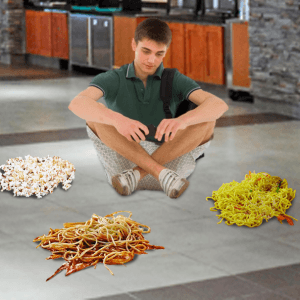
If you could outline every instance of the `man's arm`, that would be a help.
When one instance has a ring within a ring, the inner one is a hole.
[[[83,119],[87,121],[101,123],[109,125],[114,125],[116,119],[122,115],[109,109],[103,104],[96,102],[103,96],[103,92],[99,89],[91,86],[77,95],[71,102],[68,107],[74,114]]]
[[[76,115],[81,118],[87,121],[92,122],[100,123],[109,125],[114,126],[119,133],[125,137],[130,141],[137,141],[139,144],[140,140],[145,140],[145,134],[149,134],[149,131],[147,127],[139,121],[133,120],[119,113],[107,108],[106,106],[101,103],[96,102],[103,96],[103,92],[99,89],[95,87],[89,87],[77,95],[71,102],[68,108]],[[142,134],[141,128],[144,132]]]
[[[156,139],[160,140],[164,134],[168,137],[171,132],[170,140],[172,140],[176,134],[179,129],[184,129],[188,126],[206,122],[212,122],[216,120],[222,116],[229,108],[227,104],[221,99],[211,94],[200,89],[198,89],[191,93],[188,99],[197,105],[198,107],[176,118],[167,119],[163,119],[161,123],[158,125],[155,137]],[[168,138],[165,139],[167,142]]]
[[[187,124],[187,126],[205,122],[209,122],[214,121],[221,117],[229,108],[227,104],[221,99],[217,97],[210,93],[204,91],[199,89],[191,93],[188,99],[197,105],[198,107],[178,117],[182,121]]]

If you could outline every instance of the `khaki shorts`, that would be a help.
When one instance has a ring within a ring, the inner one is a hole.
[[[97,155],[103,166],[108,180],[109,184],[112,185],[111,177],[115,175],[129,169],[138,166],[121,155],[104,144],[94,132],[86,124],[87,133],[89,137],[92,141],[96,150]],[[213,134],[211,139],[203,145],[198,146],[193,150],[183,155],[164,165],[165,167],[174,171],[181,177],[186,178],[192,174],[195,168],[196,164],[196,159],[203,154],[206,149],[210,146],[210,143],[213,138]],[[140,181],[137,187],[137,190],[162,190],[159,181],[155,178],[152,175],[148,174]],[[161,146],[153,142],[147,141],[140,141],[140,145],[146,150],[149,155],[150,155]]]

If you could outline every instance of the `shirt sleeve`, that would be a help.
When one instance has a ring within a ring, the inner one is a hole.
[[[115,97],[119,88],[120,82],[120,80],[118,74],[113,70],[109,70],[109,71],[101,73],[95,76],[90,83],[89,86],[93,86],[100,89],[103,93],[104,98],[107,99],[111,99]]]
[[[177,97],[179,102],[185,100],[183,99],[188,99],[189,95],[194,91],[201,88],[198,83],[197,83],[192,79],[188,77],[181,73],[177,70],[174,76],[173,83],[174,81],[173,86],[175,89],[174,91]]]

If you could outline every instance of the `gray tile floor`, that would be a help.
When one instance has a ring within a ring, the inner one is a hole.
[[[199,299],[203,300],[226,299],[299,299],[300,283],[300,222],[290,227],[285,221],[282,225],[275,218],[255,228],[228,226],[223,222],[218,224],[217,213],[209,210],[214,204],[205,200],[224,183],[243,180],[248,171],[265,172],[287,179],[289,186],[296,190],[300,188],[299,148],[300,120],[275,121],[244,125],[216,126],[215,137],[204,158],[199,160],[195,172],[189,177],[190,187],[179,199],[170,199],[161,191],[137,191],[129,197],[122,197],[108,185],[103,168],[97,157],[91,141],[84,137],[72,140],[30,141],[26,133],[54,130],[58,131],[85,127],[85,121],[72,114],[67,108],[70,100],[87,87],[93,76],[86,76],[55,79],[24,81],[0,81],[0,140],[8,134],[24,133],[22,143],[3,144],[0,149],[0,164],[5,164],[9,158],[31,156],[58,156],[73,163],[76,168],[75,179],[67,192],[60,187],[42,199],[15,197],[8,191],[0,193],[0,249],[1,253],[0,300],[25,299],[59,299],[105,299],[109,300],[150,299]],[[114,277],[99,263],[96,269],[89,268],[66,277],[64,271],[49,281],[44,281],[63,263],[62,259],[46,261],[50,253],[40,248],[36,249],[37,243],[31,242],[35,237],[48,233],[49,228],[61,228],[63,223],[87,221],[93,213],[103,216],[118,210],[128,210],[133,212],[133,219],[150,226],[152,231],[144,236],[153,244],[164,246],[165,250],[148,251],[148,255],[139,256],[125,266],[111,266]],[[233,102],[228,98],[225,87],[205,85],[204,89],[220,97],[230,106],[224,117],[269,113],[268,109],[261,109],[250,103]],[[287,214],[299,219],[300,209],[297,194]]]

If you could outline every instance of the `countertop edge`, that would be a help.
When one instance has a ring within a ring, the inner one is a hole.
[[[211,21],[203,19],[204,20],[198,19],[202,16],[197,16],[199,17],[195,21],[194,16],[190,15],[191,19],[186,19],[190,16],[186,15],[182,18],[175,15],[166,15],[161,13],[141,12],[119,12],[121,11],[114,12],[110,11],[105,12],[89,11],[80,11],[72,10],[70,4],[63,7],[36,7],[26,5],[28,6],[24,6],[24,10],[46,11],[50,11],[57,12],[75,14],[91,15],[102,16],[113,16],[134,18],[145,17],[155,17],[162,20],[166,22],[181,23],[188,23],[205,25],[210,26],[227,27],[226,21],[231,19],[227,19],[224,21],[216,18],[215,20]]]

